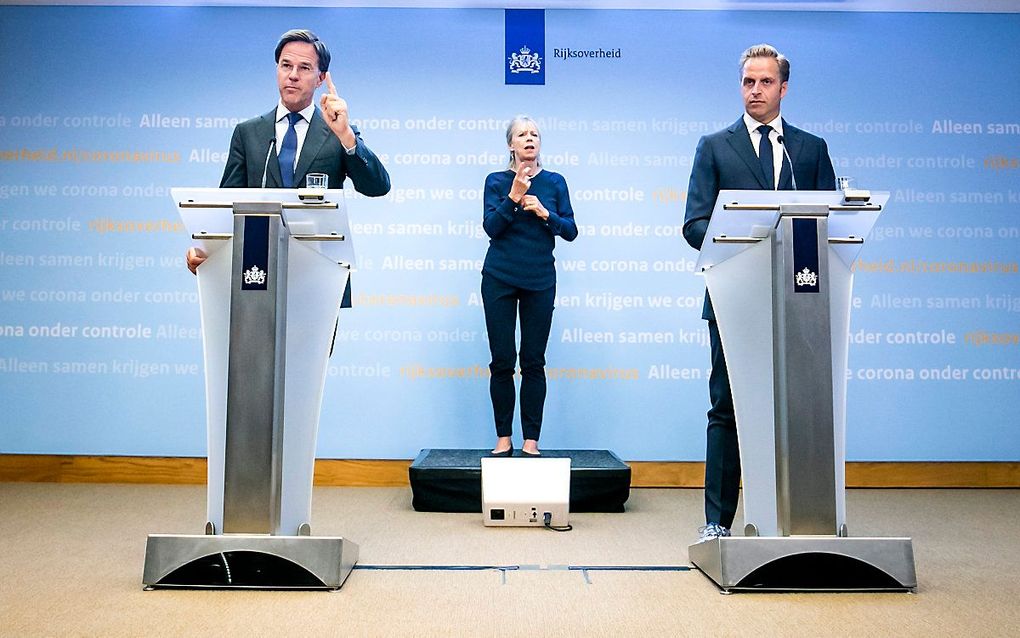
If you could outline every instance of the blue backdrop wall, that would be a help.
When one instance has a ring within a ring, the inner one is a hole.
[[[181,257],[190,242],[178,220],[169,187],[217,185],[234,123],[269,110],[277,99],[272,49],[287,28],[309,26],[332,46],[336,82],[369,146],[385,160],[395,188],[385,199],[348,196],[360,266],[354,280],[355,309],[344,312],[326,387],[319,456],[341,458],[410,458],[421,447],[484,447],[493,441],[486,373],[488,355],[478,289],[486,242],[480,227],[482,179],[505,164],[505,121],[524,112],[541,122],[545,165],[567,177],[581,236],[558,246],[559,294],[548,358],[549,391],[543,446],[609,448],[631,460],[701,460],[707,404],[708,335],[700,316],[704,282],[692,272],[697,255],[680,236],[691,159],[699,136],[730,124],[740,115],[737,56],[769,26],[769,40],[792,59],[794,69],[782,112],[789,122],[826,137],[839,175],[853,176],[858,186],[893,193],[887,211],[862,252],[856,282],[850,362],[847,450],[849,460],[1020,460],[1020,279],[1020,75],[1016,73],[1020,15],[992,14],[546,10],[542,86],[505,86],[504,11],[497,9],[309,9],[178,7],[0,7],[0,243],[0,453],[204,455],[203,377],[196,286]],[[565,57],[561,49],[610,51],[608,57]]]

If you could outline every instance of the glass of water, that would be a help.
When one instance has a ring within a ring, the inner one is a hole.
[[[324,173],[309,173],[306,177],[306,188],[321,191],[327,190],[328,186],[328,175]]]

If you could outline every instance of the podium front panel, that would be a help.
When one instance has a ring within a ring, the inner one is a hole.
[[[778,535],[776,488],[775,430],[772,334],[773,328],[771,286],[771,249],[768,240],[751,245],[741,252],[704,272],[716,316],[729,374],[738,434],[742,479],[742,498],[745,524],[753,524],[761,535]]]

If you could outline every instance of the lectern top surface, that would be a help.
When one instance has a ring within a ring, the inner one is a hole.
[[[842,203],[842,193],[838,191],[800,191],[724,190],[719,193],[698,259],[696,269],[699,273],[734,256],[755,245],[753,241],[749,243],[716,243],[714,238],[766,238],[776,226],[779,215],[778,210],[726,210],[726,206],[731,204],[750,205],[818,204],[836,206]],[[866,239],[881,213],[877,209],[857,209],[829,211],[828,220],[828,237],[844,237],[853,236]],[[850,263],[860,249],[860,244],[839,246],[836,251],[845,262]],[[871,203],[883,209],[889,198],[889,192],[871,192]]]
[[[276,202],[292,205],[307,204],[299,199],[297,189],[199,188],[172,188],[171,197],[188,232],[209,252],[217,247],[202,239],[201,235],[229,235],[234,231],[234,213],[230,205],[235,203]],[[302,243],[333,260],[355,266],[355,255],[349,222],[346,211],[343,188],[325,190],[324,201],[335,203],[336,208],[283,208],[282,213],[284,223],[291,235],[297,237],[318,235],[344,238],[336,241],[311,241]],[[181,207],[182,202],[210,204],[208,208]]]

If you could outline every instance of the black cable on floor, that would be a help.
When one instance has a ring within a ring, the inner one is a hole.
[[[569,524],[565,526],[551,526],[552,512],[544,512],[544,527],[549,530],[559,532],[568,532],[572,530],[572,525]]]

